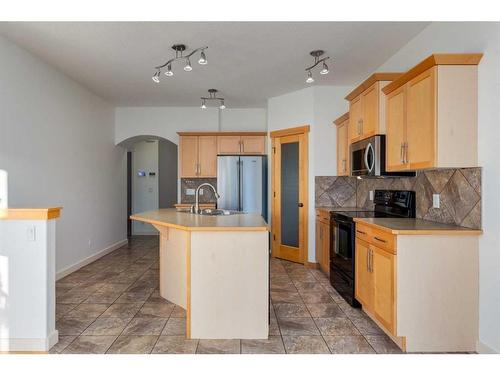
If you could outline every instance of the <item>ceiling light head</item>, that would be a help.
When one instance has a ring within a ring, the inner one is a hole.
[[[171,64],[168,64],[167,67],[167,69],[165,73],[163,73],[167,76],[169,76],[169,77],[174,75],[174,74],[171,69]]]
[[[224,105],[224,100],[221,100],[221,103],[219,108],[222,110],[226,108],[225,103]]]
[[[155,83],[159,83],[160,82],[159,78],[160,74],[160,70],[159,70],[153,75],[152,79]]]
[[[202,104],[200,108],[202,109],[206,109],[207,108],[206,104],[205,99],[203,99]]]
[[[199,64],[202,65],[206,65],[208,62],[206,58],[206,56],[203,50],[200,55],[200,59],[198,61]]]
[[[189,72],[192,71],[192,67],[190,61],[190,60],[188,57],[186,60],[186,64],[184,68],[184,72],[185,71]]]
[[[312,77],[312,73],[309,69],[308,74],[308,78],[306,79],[306,83],[312,83],[314,82],[314,78]]]
[[[322,70],[321,69],[320,74],[325,75],[329,73],[329,70],[327,64],[324,62],[323,61]]]

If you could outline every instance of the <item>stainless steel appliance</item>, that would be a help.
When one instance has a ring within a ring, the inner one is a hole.
[[[369,211],[361,209],[354,211],[331,211],[330,228],[331,243],[330,248],[330,280],[332,285],[337,291],[351,306],[357,307],[361,306],[355,298],[355,225],[354,218],[392,217],[415,218],[415,191],[387,190],[375,190],[374,199],[375,206],[374,211]]]
[[[217,175],[217,190],[220,196],[218,200],[218,208],[223,209],[241,211],[249,213],[259,213],[267,220],[267,156],[218,156]]]
[[[354,143],[350,146],[351,160],[350,158],[352,176],[370,176],[374,177],[385,176],[415,176],[415,172],[386,172],[385,169],[386,154],[385,147],[385,135],[377,135]]]

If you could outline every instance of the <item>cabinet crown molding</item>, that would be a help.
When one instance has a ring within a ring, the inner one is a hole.
[[[383,93],[387,95],[411,80],[420,74],[436,65],[478,65],[483,55],[482,53],[472,53],[468,54],[433,54],[428,57],[406,72],[402,74],[397,78],[393,80],[382,89]]]
[[[359,85],[345,97],[346,100],[351,101],[376,82],[379,81],[393,81],[400,77],[402,73],[390,72],[381,72],[377,73],[374,73]]]
[[[349,112],[347,112],[345,113],[336,119],[334,120],[334,124],[338,126],[339,125],[343,124],[345,121],[349,119]]]
[[[178,132],[176,133],[180,136],[266,136],[268,132],[252,132],[248,131],[250,132]]]

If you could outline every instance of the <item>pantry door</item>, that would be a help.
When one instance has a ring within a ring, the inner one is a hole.
[[[271,223],[272,239],[272,256],[299,263],[305,264],[307,257],[308,219],[308,137],[309,125],[304,127],[288,129],[271,132],[272,144],[272,189],[271,193],[272,203],[272,219]]]

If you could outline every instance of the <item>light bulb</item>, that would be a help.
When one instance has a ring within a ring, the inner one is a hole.
[[[155,83],[159,83],[160,81],[159,79],[160,71],[158,71],[153,75],[152,79]]]
[[[205,51],[202,51],[200,56],[200,60],[199,58],[198,63],[201,65],[206,65],[208,61],[207,62],[206,56],[204,52]]]
[[[184,68],[184,71],[188,71],[186,72],[192,71],[192,67],[189,59],[190,58],[186,59],[186,64]]]
[[[219,108],[222,110],[226,108],[226,107],[223,100],[222,102],[221,100],[221,104]]]
[[[206,101],[203,101],[201,107],[201,109],[206,109],[207,108],[205,102]]]
[[[329,70],[327,65],[324,61],[323,63],[322,70],[321,69],[320,74],[324,75],[329,73]]]
[[[169,77],[174,75],[174,74],[171,69],[171,65],[170,63],[167,67],[167,71],[164,73],[166,76],[170,76]]]
[[[314,79],[313,79],[311,71],[308,71],[308,78],[306,79],[306,83],[313,83],[314,81]]]

